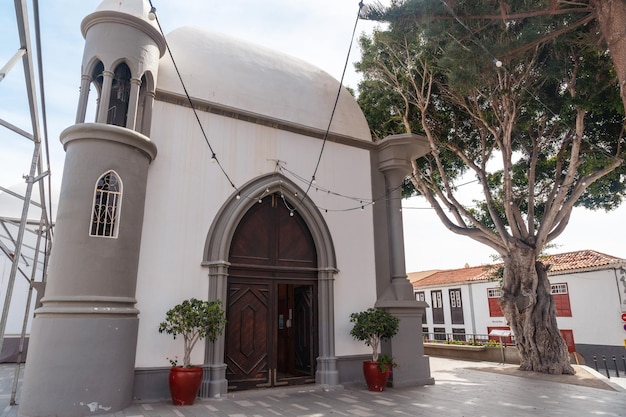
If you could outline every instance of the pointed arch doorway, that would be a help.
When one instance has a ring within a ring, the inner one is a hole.
[[[236,228],[231,242],[229,254],[229,275],[227,289],[227,328],[225,334],[225,350],[226,376],[229,391],[315,382],[316,360],[318,353],[317,299],[318,294],[317,275],[317,255],[314,240],[305,222],[280,192],[263,197],[247,211]]]
[[[290,209],[278,217],[278,229],[292,223],[287,218],[296,220],[315,252],[313,272],[306,264],[288,263],[284,265],[272,265],[266,255],[265,261],[255,251],[254,239],[263,239],[264,233],[268,232],[267,226],[260,222],[259,228],[249,227],[250,239],[240,241],[251,246],[236,249],[234,237],[241,224],[253,217],[251,209],[262,206],[254,196],[264,196],[261,201],[269,204],[267,197],[271,195],[281,195],[290,196],[305,195],[304,191],[280,173],[273,173],[253,179],[241,187],[238,193],[231,196],[216,214],[207,235],[202,265],[208,269],[209,289],[208,299],[219,300],[227,307],[230,301],[229,284],[253,279],[256,271],[274,271],[276,275],[262,278],[271,281],[258,290],[258,303],[268,306],[269,313],[268,325],[279,326],[278,304],[269,304],[261,295],[294,292],[294,313],[301,304],[295,302],[297,296],[307,297],[311,291],[312,315],[314,329],[311,343],[313,352],[317,354],[312,364],[316,384],[330,387],[339,386],[339,375],[334,338],[335,329],[334,294],[334,282],[338,269],[332,237],[323,215],[309,197],[300,200],[292,218]],[[199,396],[209,398],[225,394],[235,383],[227,379],[227,356],[234,351],[226,339],[227,335],[222,333],[214,343],[207,341],[205,353],[205,373]],[[297,376],[289,379],[280,374],[278,366],[270,379],[268,370],[265,380],[257,383],[274,384],[272,377],[276,376],[277,385],[287,382],[293,384],[310,378]],[[245,314],[257,314],[258,307],[250,306],[239,319],[242,325],[250,323]],[[243,256],[231,256],[232,250],[240,250],[252,259],[245,261]],[[288,241],[282,238],[282,249],[289,250],[297,248]],[[254,338],[255,343],[273,341],[275,337],[270,333],[267,340]],[[298,259],[282,256],[273,258],[284,262]],[[256,384],[241,381],[236,389]],[[306,256],[301,260],[311,264],[311,258]],[[249,287],[244,293],[252,293],[256,289]],[[288,315],[288,310],[283,316],[283,326]],[[243,332],[251,328],[243,326],[239,331]],[[252,352],[248,350],[244,354],[251,357]],[[268,359],[267,369],[273,369]],[[267,348],[268,355],[276,355]],[[234,330],[227,329],[229,337]],[[268,335],[270,329],[260,334]],[[231,286],[235,297],[236,288]],[[278,364],[278,357],[273,363]]]

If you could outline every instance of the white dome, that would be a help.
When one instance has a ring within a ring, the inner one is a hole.
[[[259,46],[251,44],[223,35],[196,28],[184,27],[172,31],[166,38],[188,92],[191,97],[275,119],[325,131],[329,122],[339,86],[339,82],[322,70],[299,59]],[[369,127],[361,110],[348,90],[343,87],[331,127],[332,132],[371,142]],[[184,95],[184,90],[168,54],[165,55],[159,66],[158,90]]]

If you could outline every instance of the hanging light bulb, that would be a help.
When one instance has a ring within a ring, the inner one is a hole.
[[[260,198],[259,197],[258,203],[262,203],[262,199]]]
[[[213,151],[211,159],[211,163],[216,163],[217,161],[216,155]]]
[[[293,210],[290,210],[290,216],[293,217],[294,215],[294,214]]]
[[[236,195],[236,199],[239,200],[240,200],[241,197],[239,193]]]
[[[152,21],[155,20],[156,16],[156,8],[153,6],[152,6],[148,14],[148,19]]]
[[[311,184],[316,184],[316,179],[314,174],[312,177]]]

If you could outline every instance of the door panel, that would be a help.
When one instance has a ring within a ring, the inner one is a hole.
[[[269,321],[271,292],[269,283],[260,283],[238,282],[235,278],[229,282],[228,289],[229,294],[227,311],[226,352],[227,378],[230,386],[234,389],[250,388],[269,383],[269,354],[271,350]]]
[[[314,324],[313,286],[299,286],[294,288],[294,371],[307,375],[312,376],[313,362],[314,360],[313,355],[314,349],[313,344],[314,336],[313,332]]]

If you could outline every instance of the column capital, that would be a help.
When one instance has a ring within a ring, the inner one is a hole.
[[[416,159],[424,155],[429,151],[429,147],[427,139],[423,136],[411,133],[409,134],[400,134],[388,136],[378,143],[377,149],[379,164],[377,168],[387,176],[389,172],[394,172],[400,174],[404,177],[411,172],[411,162]]]

